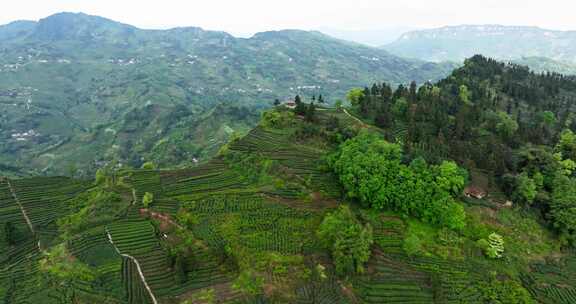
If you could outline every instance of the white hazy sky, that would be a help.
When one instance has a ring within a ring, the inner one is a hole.
[[[37,20],[51,14],[64,11],[81,12],[105,17],[144,28],[164,28],[180,26],[198,26],[212,30],[221,30],[244,35],[260,31],[290,28],[305,29],[329,28],[343,30],[371,30],[397,27],[422,28],[438,27],[445,25],[478,24],[531,25],[554,29],[576,30],[576,2],[569,0],[548,0],[544,1],[528,0],[372,0],[293,0],[287,1],[269,0],[90,0],[4,0],[0,12],[0,25],[19,19]]]

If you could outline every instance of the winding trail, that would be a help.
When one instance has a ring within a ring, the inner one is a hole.
[[[342,108],[343,112],[353,119],[355,120],[363,126],[368,126],[363,121],[356,117],[350,114],[347,110],[348,109]]]
[[[19,200],[13,187],[11,181],[10,183],[10,179],[6,178],[7,183],[11,193],[15,201],[19,207],[23,216],[33,235],[35,235],[35,231],[33,227],[32,223],[27,214],[23,206]]]
[[[137,267],[138,272],[141,279],[151,298],[154,304],[158,304],[158,302],[147,282],[144,275],[140,265],[136,258],[127,254],[123,254],[116,246],[113,241],[112,237],[106,227],[106,231],[108,239],[111,244],[115,249],[118,254],[124,257],[128,258],[134,262]]]

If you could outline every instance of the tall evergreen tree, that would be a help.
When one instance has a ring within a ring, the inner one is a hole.
[[[383,99],[384,102],[389,102],[391,101],[392,93],[393,95],[392,88],[387,83],[383,83],[382,86],[380,94]]]
[[[417,85],[415,81],[413,81],[410,83],[409,92],[409,99],[411,102],[415,102],[416,101],[417,93]]]
[[[316,117],[316,107],[314,103],[313,102],[306,108],[305,119],[306,121],[311,122],[315,121]]]
[[[371,95],[375,95],[373,96],[379,95],[380,88],[379,87],[376,83],[374,83],[371,88]]]
[[[301,97],[298,95],[296,95],[294,100],[296,104],[302,103]]]
[[[295,106],[294,112],[299,115],[305,115],[306,111],[307,111],[306,106],[302,101],[299,95],[296,95],[295,100],[296,108]]]

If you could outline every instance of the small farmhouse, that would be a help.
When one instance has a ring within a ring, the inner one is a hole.
[[[468,197],[479,199],[483,199],[486,195],[486,191],[478,187],[474,186],[469,186],[464,189],[464,194],[467,198]]]

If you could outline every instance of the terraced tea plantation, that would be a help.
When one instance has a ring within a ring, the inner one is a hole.
[[[330,125],[337,118],[340,129],[362,129],[367,127],[344,112],[324,108],[317,113],[318,130],[307,130],[301,117],[287,116],[291,119],[282,125],[263,124],[222,148],[220,155],[209,162],[185,169],[106,169],[94,180],[86,181],[60,177],[39,177],[16,180],[0,178],[0,223],[4,230],[0,238],[0,304],[29,303],[148,303],[295,303],[299,304],[366,303],[490,303],[486,284],[493,278],[492,273],[504,269],[511,270],[497,279],[520,277],[527,294],[542,303],[576,303],[576,259],[573,252],[564,252],[557,260],[535,261],[518,268],[512,259],[497,261],[489,260],[460,232],[442,230],[394,213],[368,210],[347,199],[341,186],[327,164],[327,158],[339,142],[333,140]],[[369,226],[373,242],[362,272],[337,275],[334,258],[317,233],[324,219],[342,205],[349,205],[361,223]],[[410,247],[410,235],[420,236],[419,243]],[[427,235],[437,235],[441,242],[429,242]],[[484,213],[493,212],[489,207],[476,206]]]

